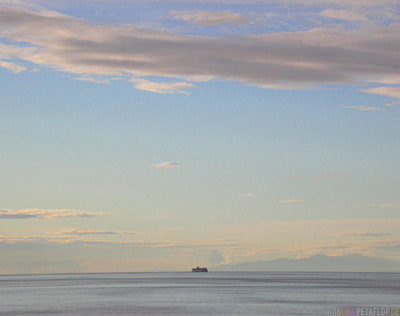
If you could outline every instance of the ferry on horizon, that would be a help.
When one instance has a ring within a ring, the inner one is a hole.
[[[198,266],[196,268],[192,268],[192,272],[208,272],[208,269],[206,267],[202,268]]]

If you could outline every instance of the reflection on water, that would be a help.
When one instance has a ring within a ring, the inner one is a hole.
[[[202,274],[184,273],[143,273],[109,274],[79,274],[0,276],[0,315],[19,316],[64,315],[72,316],[131,315],[296,315],[328,315],[331,308],[354,306],[367,307],[398,307],[400,304],[398,300],[400,291],[400,274],[392,273],[312,273],[242,272],[238,273],[226,272],[211,272]]]

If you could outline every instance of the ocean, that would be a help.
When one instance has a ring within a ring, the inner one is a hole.
[[[15,316],[38,316],[47,315],[70,316],[135,315],[172,315],[176,316],[201,315],[317,315],[357,315],[354,308],[364,308],[367,312],[374,308],[375,314],[364,315],[377,315],[390,307],[392,312],[400,306],[400,273],[330,273],[262,272],[219,272],[199,273],[129,273],[83,274],[21,275],[0,276],[0,315]]]

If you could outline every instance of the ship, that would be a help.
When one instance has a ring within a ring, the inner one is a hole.
[[[192,268],[192,272],[208,272],[208,269],[206,267],[202,268],[198,266],[196,268]]]

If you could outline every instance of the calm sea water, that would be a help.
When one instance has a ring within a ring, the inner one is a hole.
[[[400,307],[400,274],[384,273],[289,273],[264,272],[250,273],[210,272],[208,273],[135,273],[113,274],[79,274],[0,276],[0,315],[25,316],[57,315],[62,316],[143,315],[265,315],[329,315],[332,308],[355,306],[360,307]]]

